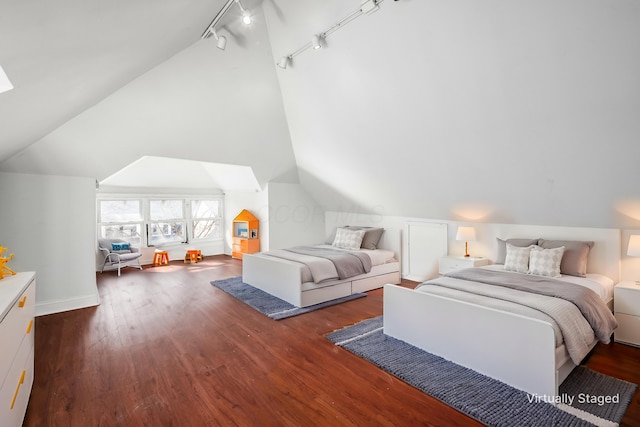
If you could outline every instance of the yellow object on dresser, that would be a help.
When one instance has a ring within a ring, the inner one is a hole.
[[[241,211],[239,215],[234,218],[232,230],[232,257],[242,259],[243,254],[252,254],[260,251],[259,228],[259,221],[252,213],[245,209]]]
[[[0,282],[0,341],[2,348],[0,355],[0,425],[8,427],[17,427],[22,425],[32,387],[34,375],[34,324],[36,287],[35,272],[21,272]]]
[[[12,252],[8,257],[0,256],[0,279],[1,279],[6,275],[16,275],[16,272],[15,272],[9,268],[6,264],[9,260],[13,259],[14,255]],[[0,245],[0,255],[6,252],[7,248]]]

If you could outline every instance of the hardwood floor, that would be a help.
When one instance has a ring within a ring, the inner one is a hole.
[[[40,317],[36,321],[36,368],[34,385],[24,426],[215,426],[219,425],[302,426],[346,425],[414,426],[421,425],[458,426],[480,425],[471,419],[324,339],[325,334],[341,327],[382,314],[382,290],[370,291],[368,297],[280,321],[271,320],[211,285],[209,281],[241,275],[241,263],[226,256],[215,256],[196,264],[173,263],[166,267],[124,270],[120,278],[114,271],[98,275],[101,306]],[[640,350],[619,344],[598,345],[587,364],[594,369],[636,383],[640,383]],[[640,401],[637,394],[621,425],[640,425]],[[407,281],[405,285],[413,287],[416,283]]]

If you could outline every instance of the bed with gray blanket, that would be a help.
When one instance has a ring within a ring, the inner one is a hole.
[[[575,366],[579,365],[598,342],[609,343],[617,323],[606,303],[597,293],[587,287],[548,277],[504,271],[493,267],[459,270],[423,283],[412,289],[389,285],[385,286],[384,317],[384,333],[533,394],[557,396],[558,387]]]
[[[386,230],[377,249],[366,249],[352,250],[336,248],[325,244],[272,250],[255,254],[247,254],[243,256],[243,282],[253,286],[299,307],[304,307],[381,287],[388,283],[401,283],[399,257],[394,249],[400,247],[400,231]]]

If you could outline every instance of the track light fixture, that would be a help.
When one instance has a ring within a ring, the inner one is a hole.
[[[212,34],[215,38],[217,41],[217,48],[222,49],[220,50],[225,50],[226,46],[227,40],[225,36],[218,36],[218,35],[215,30],[211,30]]]
[[[251,24],[253,21],[251,11],[243,6],[240,0],[227,0],[227,1],[222,8],[217,14],[201,36],[202,40],[213,36],[217,41],[217,47],[222,50],[225,49],[227,40],[225,36],[218,36],[215,30],[215,27],[233,5],[233,4],[237,4],[242,13],[242,22],[247,25]]]
[[[277,64],[280,68],[285,69],[287,68],[290,58],[291,57],[285,56],[280,59]]]
[[[311,43],[314,50],[320,49],[322,47],[319,35],[313,35]]]
[[[251,11],[243,7],[243,6],[240,0],[235,0],[242,12],[242,22],[246,25],[250,25],[252,22],[252,18]]]
[[[385,0],[362,0],[360,8],[322,32],[313,35],[311,41],[301,47],[297,50],[290,54],[282,57],[276,64],[281,68],[286,69],[288,64],[292,62],[293,58],[310,48],[317,50],[322,48],[322,44],[326,37],[344,26],[363,14],[369,15],[380,9],[379,8],[379,4]],[[239,2],[241,0],[235,0]]]

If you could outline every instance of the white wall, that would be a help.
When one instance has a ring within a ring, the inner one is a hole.
[[[95,204],[95,180],[84,178],[6,173],[0,173],[0,219],[0,243],[16,256],[8,265],[15,271],[35,271],[37,276],[36,314],[41,315],[95,305],[99,303],[94,264],[96,219]]]
[[[268,185],[269,213],[269,233],[270,238],[269,247],[273,249],[304,245],[316,244],[324,242],[326,237],[325,230],[325,212],[307,193],[301,185],[297,184],[279,183],[273,182]]]
[[[301,183],[327,210],[358,212],[463,221],[601,227],[640,228],[640,168],[636,167],[640,156],[640,30],[640,3],[629,0],[612,2],[574,0],[529,2],[456,0],[455,1],[385,1],[373,15],[360,17],[329,36],[323,49],[301,53],[286,70],[277,69]],[[323,31],[360,6],[360,0],[281,0],[264,3],[274,62],[308,42],[312,34]]]

